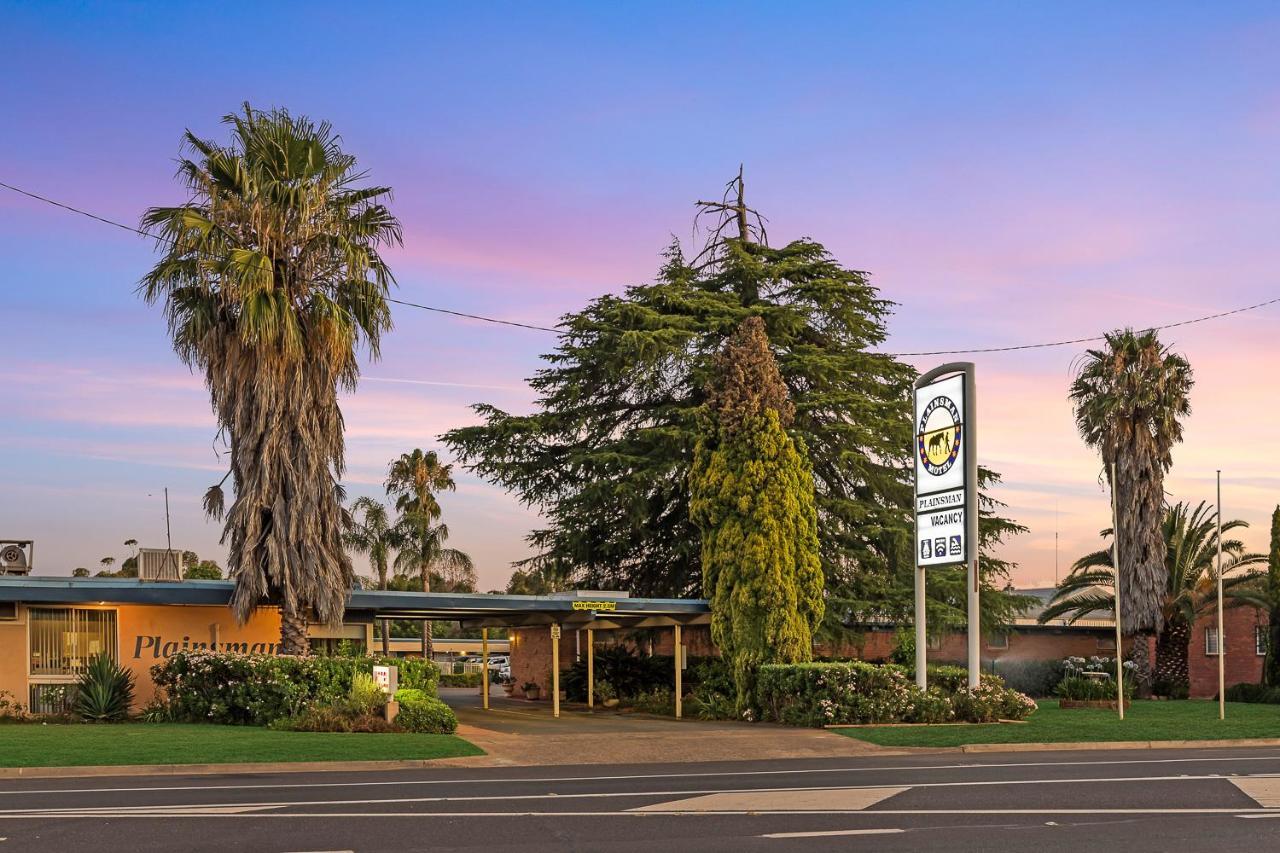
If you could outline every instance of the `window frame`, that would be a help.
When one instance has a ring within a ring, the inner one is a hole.
[[[1255,625],[1255,651],[1257,656],[1265,656],[1267,653],[1267,648],[1270,633],[1269,626]]]
[[[1218,638],[1218,627],[1218,626],[1205,627],[1205,655],[1209,657],[1215,657],[1219,656],[1219,652],[1216,647]],[[1225,648],[1226,636],[1224,630],[1222,638],[1223,644]]]
[[[42,611],[49,611],[65,614],[64,618],[77,611],[110,614],[110,635],[105,644],[105,649],[118,664],[121,660],[120,649],[120,627],[119,608],[113,607],[28,605],[25,609],[26,613],[25,626],[25,667],[29,685],[44,684],[72,684],[78,681],[81,673],[51,673],[34,671],[33,663],[32,632],[38,620],[35,614]]]

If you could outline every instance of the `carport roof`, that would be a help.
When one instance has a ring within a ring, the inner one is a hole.
[[[633,598],[617,593],[580,591],[544,596],[352,590],[347,603],[347,622],[373,618],[455,620],[475,627],[511,627],[556,624],[579,628],[654,627],[662,625],[707,623],[710,616],[706,600]],[[233,587],[232,581],[153,582],[118,578],[0,577],[0,600],[36,604],[92,603],[154,605],[228,605]]]

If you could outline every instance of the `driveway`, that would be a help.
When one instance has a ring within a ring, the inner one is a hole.
[[[560,719],[553,717],[551,702],[512,699],[497,691],[491,695],[490,710],[482,709],[478,690],[462,688],[440,688],[440,697],[454,709],[459,719],[458,734],[485,750],[488,756],[442,762],[459,765],[565,765],[591,763],[642,763],[709,762],[796,758],[823,758],[884,753],[882,748],[825,731],[760,724],[670,718],[602,710],[588,712],[584,706],[562,703]]]

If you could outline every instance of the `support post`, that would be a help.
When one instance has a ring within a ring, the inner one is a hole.
[[[1113,550],[1112,554],[1114,577],[1115,602],[1114,606],[1116,649],[1115,658],[1116,662],[1117,700],[1119,719],[1124,720],[1124,676],[1121,616],[1121,579],[1118,516],[1116,466],[1113,460],[1111,464],[1112,516]]]
[[[979,492],[976,429],[976,382],[974,365],[969,364],[963,374],[964,398],[964,412],[963,435],[966,471],[965,476],[966,487],[965,532],[968,553],[968,606],[967,610],[968,632],[968,682],[971,689],[980,685],[981,664],[980,657],[981,641],[979,557],[980,553],[978,525],[979,505],[977,496]]]
[[[918,687],[923,691],[927,686],[927,648],[926,601],[926,571],[924,567],[917,567],[915,574],[915,663],[916,673],[915,680]]]
[[[552,684],[553,716],[557,719],[560,715],[560,703],[559,644],[561,633],[560,625],[553,623],[550,630],[552,645]]]
[[[1217,548],[1216,562],[1217,566],[1217,631],[1219,720],[1225,720],[1225,656],[1224,633],[1224,601],[1222,567],[1222,549],[1221,536],[1222,530],[1221,471],[1217,470],[1217,526],[1216,530]]]
[[[489,710],[490,698],[489,694],[490,690],[489,675],[489,654],[488,633],[487,628],[482,628],[482,679],[481,686],[482,706],[484,710]]]
[[[587,632],[587,702],[589,710],[594,710],[594,630],[589,628]]]
[[[682,633],[681,625],[677,624],[674,627],[674,651],[675,671],[674,675],[675,691],[674,701],[675,715],[677,719],[682,718],[682,668],[683,664]]]

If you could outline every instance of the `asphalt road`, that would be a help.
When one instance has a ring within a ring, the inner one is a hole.
[[[0,853],[15,851],[360,851],[456,850],[597,851],[982,850],[1021,851],[1229,851],[1275,849],[1280,843],[1280,749],[1180,750],[1019,753],[980,756],[948,754],[711,764],[612,766],[603,762],[579,767],[451,769],[387,772],[0,780]]]

